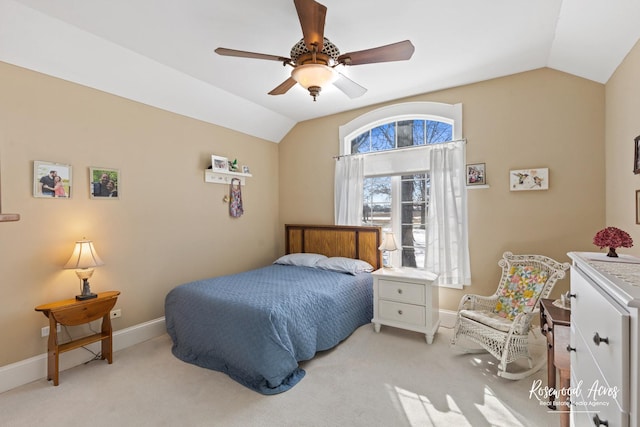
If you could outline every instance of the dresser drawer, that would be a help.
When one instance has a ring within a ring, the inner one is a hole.
[[[602,291],[590,283],[579,271],[574,269],[572,273],[572,293],[576,295],[572,302],[572,324],[575,328],[575,336],[582,339],[583,351],[592,356],[598,369],[607,380],[610,386],[628,390],[629,376],[629,314]],[[580,344],[576,339],[575,344]],[[622,409],[628,410],[626,406]],[[595,342],[599,339],[600,343]]]
[[[627,399],[625,397],[627,392],[623,388],[620,383],[616,383],[609,377],[603,376],[602,370],[602,366],[598,366],[592,355],[588,349],[589,345],[578,331],[574,330],[572,346],[575,350],[571,352],[571,371],[572,381],[571,385],[579,394],[575,397],[580,397],[584,402],[590,412],[601,411],[608,409],[607,414],[612,413],[615,415],[609,415],[610,419],[621,412],[628,412],[629,410]]]
[[[390,320],[423,327],[425,326],[425,321],[426,317],[425,312],[426,310],[424,306],[420,306],[408,304],[399,303],[391,301],[379,300],[378,304],[380,318],[383,320]]]
[[[585,398],[588,394],[587,388],[584,381],[581,383],[582,395],[578,396],[571,396],[571,427],[602,426],[598,422],[607,422],[609,427],[629,427],[629,414],[621,412],[616,403],[611,403],[607,406],[603,401],[600,405],[590,404]],[[580,382],[573,374],[571,377],[571,388]]]
[[[594,371],[588,372],[581,371],[578,373],[571,372],[571,386],[572,394],[570,398],[571,404],[571,425],[575,427],[598,426],[602,424],[596,424],[596,420],[606,421],[609,427],[629,427],[629,414],[622,411],[614,399],[608,396],[604,396],[594,397],[590,390],[594,384],[598,384],[602,385],[603,381]]]
[[[378,282],[378,286],[379,298],[401,302],[423,305],[425,304],[425,285],[403,282],[395,281],[384,279],[380,279]]]

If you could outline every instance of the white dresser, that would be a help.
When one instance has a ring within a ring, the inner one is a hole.
[[[432,284],[437,278],[436,274],[423,270],[408,268],[382,268],[372,273],[374,280],[374,316],[372,320],[376,332],[380,331],[381,324],[424,333],[427,343],[431,344],[440,324],[439,315],[439,286]]]
[[[618,258],[610,258],[602,253],[570,252],[569,256],[573,261],[571,272],[571,343],[567,351],[571,351],[571,425],[576,427],[589,426],[639,426],[640,398],[639,394],[640,374],[638,368],[639,346],[639,327],[638,310],[640,306],[640,258],[622,255]]]

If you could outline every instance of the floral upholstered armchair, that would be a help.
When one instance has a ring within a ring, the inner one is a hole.
[[[468,294],[463,296],[459,304],[453,339],[451,341],[452,346],[466,352],[487,351],[499,360],[498,375],[510,379],[521,379],[539,370],[545,362],[544,357],[535,366],[529,352],[529,336],[532,331],[532,320],[538,315],[540,299],[548,297],[557,281],[565,277],[566,272],[571,266],[567,263],[560,263],[543,255],[516,255],[506,251],[498,264],[502,269],[502,275],[496,292],[491,296],[483,296]],[[528,358],[529,370],[515,374],[506,371],[508,364],[522,357]],[[482,348],[466,348],[460,340],[465,338]]]

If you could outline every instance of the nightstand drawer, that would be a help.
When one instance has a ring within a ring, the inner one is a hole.
[[[379,312],[381,319],[387,320],[391,320],[419,326],[424,326],[426,317],[425,312],[425,307],[382,300],[378,301],[379,307]]]
[[[378,283],[379,289],[379,298],[401,302],[408,302],[406,303],[425,305],[425,286],[420,284],[415,284],[411,283],[380,279]]]

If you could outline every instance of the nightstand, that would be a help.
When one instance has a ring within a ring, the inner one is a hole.
[[[437,278],[436,274],[424,270],[409,268],[383,268],[373,272],[374,284],[374,316],[372,320],[376,332],[380,331],[381,325],[385,325],[424,333],[428,344],[431,344],[440,324],[439,315],[439,287],[433,283]]]
[[[59,384],[59,354],[96,342],[101,341],[101,358],[107,360],[110,365],[112,361],[112,328],[110,316],[110,312],[116,303],[120,291],[109,291],[98,294],[97,298],[80,301],[72,299],[55,302],[38,306],[34,309],[41,312],[49,319],[50,331],[48,342],[48,369],[47,380],[53,380],[54,387]],[[57,324],[76,326],[90,322],[102,318],[101,332],[61,344],[58,343],[57,334]]]

